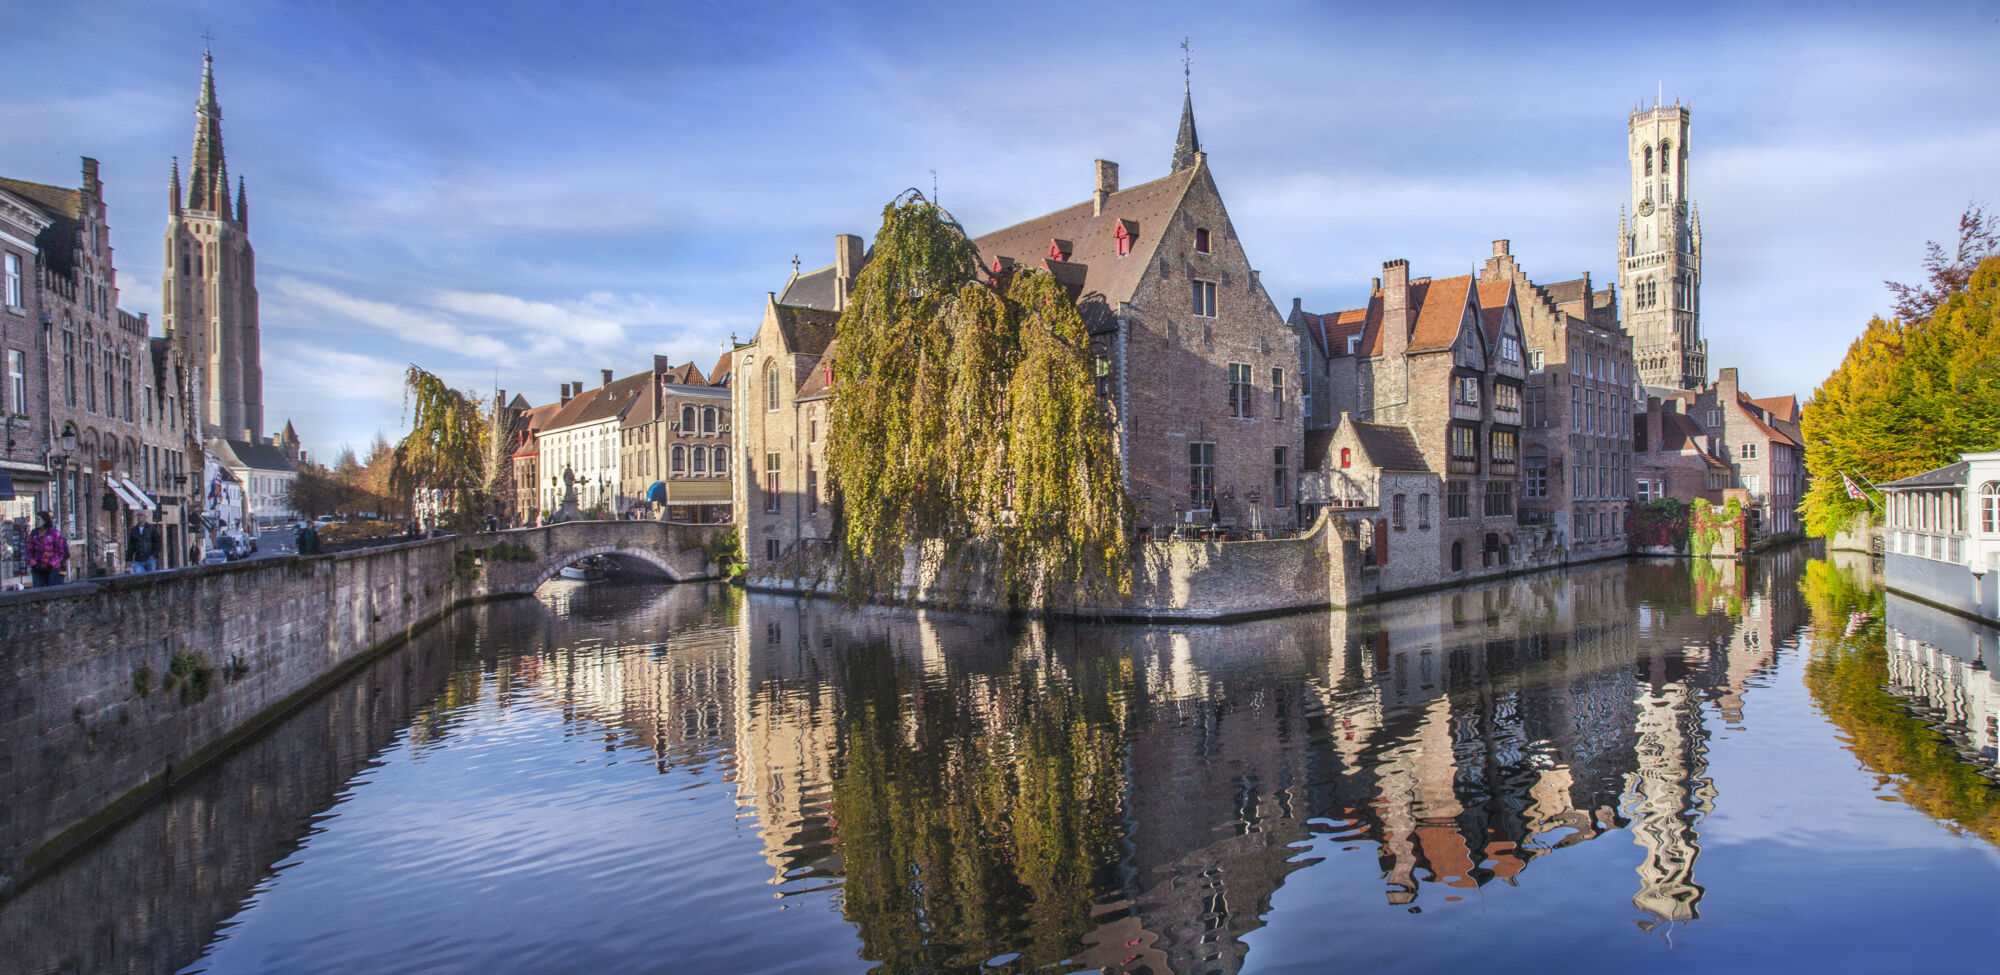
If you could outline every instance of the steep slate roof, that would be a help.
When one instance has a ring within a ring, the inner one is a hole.
[[[1966,483],[1969,463],[1963,460],[1955,463],[1877,486],[1883,489],[1921,488],[1938,487],[1962,486]]]
[[[1330,358],[1348,355],[1348,338],[1362,334],[1367,323],[1369,309],[1354,309],[1345,311],[1320,314],[1301,312],[1300,316],[1307,335],[1323,356]]]
[[[0,178],[0,189],[5,189],[29,201],[53,218],[79,220],[83,214],[83,196],[81,190],[58,187],[22,180]]]
[[[836,265],[831,265],[801,274],[795,273],[777,297],[778,304],[832,311],[837,307],[836,274]]]
[[[1188,188],[1206,167],[1196,167],[1110,194],[1100,214],[1094,213],[1094,201],[1089,200],[975,238],[983,270],[990,271],[997,258],[1011,258],[1017,266],[1046,269],[1052,241],[1070,243],[1068,259],[1053,270],[1060,282],[1080,286],[1083,293],[1100,293],[1110,305],[1131,300]],[[1122,220],[1138,227],[1128,256],[1117,257],[1116,231]]]
[[[231,439],[210,442],[211,446],[220,445],[220,459],[227,465],[234,460],[234,466],[257,470],[291,472],[296,470],[294,463],[278,448],[272,445]]]
[[[733,349],[723,351],[708,374],[709,384],[720,386],[729,384],[733,370]]]
[[[511,410],[516,410],[525,411],[531,408],[529,403],[522,394],[517,393],[507,404],[507,408]]]
[[[1582,301],[1586,296],[1585,288],[1586,280],[1582,278],[1538,286],[1553,304],[1560,305]]]
[[[1683,413],[1662,411],[1661,418],[1660,452],[1675,452],[1692,451],[1705,460],[1708,466],[1714,468],[1727,468],[1727,464],[1714,456],[1701,443],[1707,432],[1695,420]]]
[[[659,383],[645,382],[630,407],[626,409],[621,420],[621,428],[641,426],[652,421],[658,412],[659,394]]]
[[[1765,415],[1746,395],[1738,394],[1738,405],[1744,407],[1743,412],[1758,428],[1763,433],[1772,440],[1797,446],[1802,446],[1800,441],[1766,420]]]
[[[1430,468],[1407,427],[1371,423],[1349,420],[1354,426],[1356,438],[1375,466],[1383,471],[1428,472]]]
[[[1480,310],[1480,318],[1488,345],[1496,347],[1500,336],[1500,319],[1513,289],[1512,276],[1497,281],[1477,283],[1477,299]]]
[[[1796,396],[1789,395],[1749,400],[1754,404],[1771,415],[1774,422],[1793,423],[1798,421],[1798,404]]]
[[[663,378],[671,382],[689,385],[709,385],[708,381],[691,361],[677,367],[671,367],[663,374]]]
[[[820,355],[834,336],[839,313],[828,309],[792,306],[781,303],[776,306],[775,315],[785,349],[793,354]]]

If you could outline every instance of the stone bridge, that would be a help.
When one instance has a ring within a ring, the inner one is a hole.
[[[734,527],[643,521],[582,521],[550,526],[416,541],[313,557],[280,556],[148,574],[111,577],[47,589],[0,593],[0,797],[0,893],[71,847],[113,823],[143,800],[340,678],[370,657],[463,604],[530,593],[569,562],[599,554],[646,567],[676,582],[716,577],[705,548]]]

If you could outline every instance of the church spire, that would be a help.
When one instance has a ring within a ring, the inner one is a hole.
[[[236,219],[239,225],[247,228],[247,201],[243,177],[239,175],[238,182],[236,206]]]
[[[195,129],[187,205],[191,209],[220,212],[228,210],[224,155],[221,131],[222,114],[214,90],[212,53],[205,51],[201,89],[196,110],[197,121]]]
[[[173,160],[170,184],[170,213],[177,216],[182,213],[182,190],[177,155]]]
[[[1184,105],[1171,168],[1175,173],[1195,166],[1197,156],[1201,151],[1195,125],[1191,100],[1191,89],[1184,94]]]

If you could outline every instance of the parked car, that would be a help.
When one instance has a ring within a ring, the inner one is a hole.
[[[222,564],[229,561],[229,555],[220,547],[210,549],[203,555],[202,564]]]

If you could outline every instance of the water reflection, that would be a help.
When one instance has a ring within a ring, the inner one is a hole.
[[[373,667],[0,908],[0,936],[28,971],[232,971],[608,970],[655,967],[663,957],[706,970],[1233,972],[1270,944],[1277,960],[1362,959],[1364,946],[1285,948],[1263,936],[1288,890],[1336,888],[1336,911],[1305,926],[1391,932],[1390,921],[1504,890],[1487,943],[1519,933],[1505,915],[1584,938],[1572,949],[1630,968],[1630,930],[1729,933],[1703,915],[1757,887],[1741,838],[1718,867],[1715,822],[1731,805],[1716,758],[1726,739],[1792,721],[1780,677],[1834,721],[1850,750],[1923,814],[2000,844],[2000,803],[1993,785],[1996,701],[1992,634],[1953,628],[1884,599],[1861,572],[1790,551],[1748,564],[1664,561],[1532,576],[1354,611],[1233,624],[1148,627],[1000,622],[986,617],[840,606],[703,587],[548,586],[537,600],[469,610]],[[1736,803],[1761,784],[1738,773]]]

